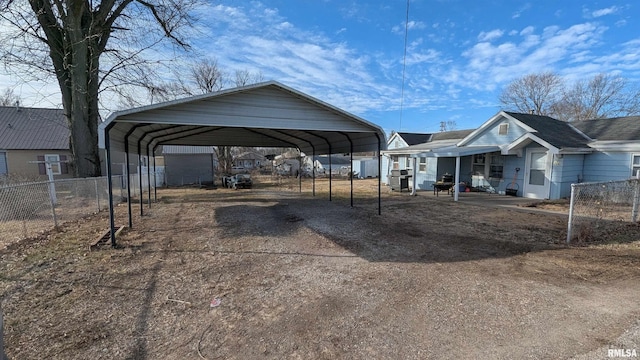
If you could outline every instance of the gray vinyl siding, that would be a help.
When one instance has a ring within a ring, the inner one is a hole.
[[[512,120],[504,118],[502,121],[498,121],[494,124],[475,136],[475,138],[470,142],[465,145],[467,146],[488,146],[495,145],[499,146],[510,143],[519,138],[527,132]],[[508,131],[506,135],[500,135],[499,130],[500,124],[508,124]]]
[[[505,159],[503,171],[504,176],[503,181],[500,182],[496,190],[500,193],[506,191],[506,189],[518,189],[518,196],[522,196],[522,192],[524,184],[525,157],[507,156]],[[515,170],[519,168],[519,172]]]
[[[626,152],[597,152],[586,156],[584,163],[584,182],[594,182],[629,179],[631,176],[631,154]]]
[[[389,156],[382,156],[381,170],[383,175],[381,179],[383,184],[388,185],[389,181],[388,180],[388,175],[390,175],[391,164],[391,160]]]
[[[556,156],[553,160],[550,194],[550,199],[557,199],[570,197],[571,192],[571,184],[580,182],[582,178],[583,174],[584,155],[565,155],[561,158]]]
[[[432,184],[436,181],[437,174],[438,160],[437,158],[426,158],[426,172],[420,172],[419,170],[416,174],[416,189],[421,190],[433,190]],[[420,163],[419,164],[420,159],[418,157],[417,162],[418,171]]]

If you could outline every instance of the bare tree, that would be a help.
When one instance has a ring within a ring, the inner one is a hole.
[[[572,87],[565,91],[562,98],[553,108],[553,115],[558,118],[567,121],[572,121],[623,116],[634,115],[640,113],[640,91],[630,88],[628,80],[620,76],[603,74],[599,74],[587,81],[581,80],[576,82]]]
[[[457,122],[454,120],[448,120],[446,121],[441,121],[440,124],[440,132],[451,131],[456,130],[457,128]]]
[[[4,92],[0,96],[0,106],[13,106],[19,103],[20,98],[16,95],[15,94],[11,88],[6,88]]]
[[[499,99],[506,109],[527,113],[532,112],[539,115],[551,115],[553,104],[557,103],[562,95],[563,85],[562,79],[556,74],[549,72],[539,74],[530,74],[515,80],[508,85],[499,97]]]
[[[235,70],[235,86],[238,87],[244,86],[256,83],[262,82],[264,78],[263,74],[259,71],[252,73],[249,70],[246,69],[242,70]]]
[[[98,149],[99,97],[100,92],[107,89],[117,89],[124,84],[134,86],[146,83],[162,64],[156,59],[144,58],[145,51],[166,42],[181,49],[188,49],[185,30],[191,28],[193,19],[189,13],[199,5],[198,0],[104,0],[98,1],[70,0],[0,0],[0,26],[15,31],[5,31],[1,36],[0,59],[13,70],[19,69],[25,73],[39,75],[38,79],[55,78],[61,91],[63,109],[71,130],[70,142],[74,157],[74,168],[78,176],[98,176],[101,171]]]
[[[194,64],[191,68],[191,74],[197,88],[199,90],[205,93],[219,91],[224,87],[225,79],[224,73],[220,70],[216,59],[204,59]]]

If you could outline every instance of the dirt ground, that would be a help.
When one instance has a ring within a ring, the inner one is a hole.
[[[106,246],[90,252],[89,245],[109,226],[105,212],[68,224],[39,238],[20,241],[0,251],[0,299],[5,318],[5,346],[10,359],[469,359],[605,359],[608,348],[640,350],[640,227],[636,224],[620,224],[615,243],[606,239],[587,245],[565,247],[566,221],[562,205],[552,204],[555,213],[540,211],[543,207],[511,209],[467,204],[424,192],[415,197],[382,189],[382,215],[377,214],[376,180],[355,181],[354,208],[350,207],[347,181],[335,181],[331,203],[328,199],[326,179],[316,181],[317,196],[311,197],[310,180],[306,179],[300,194],[296,183],[263,181],[252,190],[204,189],[160,189],[157,200],[141,219],[138,204],[134,204],[133,228],[121,233],[116,250]],[[116,207],[117,225],[126,225],[126,203]]]

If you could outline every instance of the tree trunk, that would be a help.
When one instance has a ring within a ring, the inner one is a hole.
[[[68,21],[66,25],[67,34],[70,38],[68,67],[69,81],[65,84],[71,88],[63,92],[63,105],[71,131],[70,143],[73,155],[73,169],[77,177],[91,177],[100,176],[101,170],[98,148],[98,139],[97,132],[99,117],[98,106],[97,102],[99,78],[98,72],[99,64],[97,53],[95,36],[93,40],[89,29],[84,21],[84,15],[87,11],[85,2],[76,2],[68,7],[68,12],[75,16],[68,17],[74,21]]]

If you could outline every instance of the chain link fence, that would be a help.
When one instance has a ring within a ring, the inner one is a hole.
[[[92,178],[70,179],[29,183],[0,187],[0,248],[19,240],[30,237],[34,237],[63,223],[74,220],[108,209],[108,176]],[[136,197],[140,195],[139,179],[137,175],[131,175],[130,181],[126,182],[126,176],[112,176],[114,203],[125,201],[127,194],[127,186],[131,187],[131,196]],[[143,191],[149,190],[149,184],[143,175]],[[153,180],[151,185],[153,189]]]
[[[600,239],[601,235],[609,231],[616,223],[625,222],[637,222],[640,203],[640,178],[626,180],[591,183],[572,184],[567,237],[567,242],[584,242]]]

